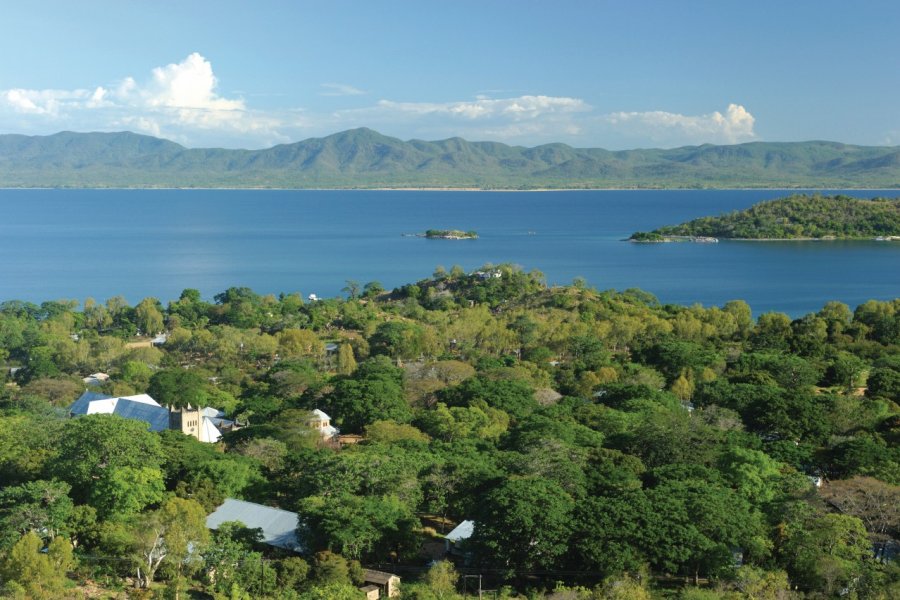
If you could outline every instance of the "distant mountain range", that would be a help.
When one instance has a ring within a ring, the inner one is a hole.
[[[900,147],[868,147],[821,141],[780,143],[771,142],[617,151],[574,148],[564,144],[550,144],[529,148],[492,142],[469,142],[458,137],[440,141],[400,140],[363,128],[261,150],[189,149],[171,141],[133,133],[83,133],[63,132],[48,136],[0,135],[0,187],[202,187],[279,188],[482,188],[489,189],[600,188],[873,187],[900,188]]]

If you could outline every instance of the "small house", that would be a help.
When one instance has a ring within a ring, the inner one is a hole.
[[[464,520],[445,536],[445,551],[449,554],[460,556],[466,556],[465,543],[474,533],[475,522],[471,520]]]
[[[330,425],[330,416],[319,409],[316,409],[310,412],[310,416],[307,421],[307,425],[318,432],[325,441],[329,441],[336,437],[339,432],[337,428]]]
[[[399,587],[400,581],[400,577],[394,574],[370,569],[364,570],[364,581],[366,587],[375,586],[384,597],[390,598],[400,596],[400,591]],[[367,592],[367,599],[369,597]]]
[[[380,590],[378,586],[374,585],[365,585],[367,586],[360,587],[359,590],[364,593],[365,600],[379,600],[380,596]]]

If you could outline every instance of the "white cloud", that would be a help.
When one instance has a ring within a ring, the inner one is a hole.
[[[581,100],[576,98],[526,95],[514,98],[496,99],[481,96],[472,101],[437,103],[394,102],[382,99],[377,106],[384,111],[420,115],[441,115],[471,119],[505,118],[517,121],[522,120],[536,119],[549,114],[555,114],[590,111],[590,106]]]
[[[632,137],[642,137],[656,143],[670,144],[705,143],[724,143],[729,144],[747,141],[755,138],[754,128],[755,118],[741,105],[731,103],[724,114],[717,111],[705,115],[693,116],[661,111],[637,112],[618,112],[605,115],[600,119],[611,129]]]
[[[334,133],[348,128],[366,126],[400,138],[439,139],[459,136],[472,140],[495,140],[513,144],[533,145],[559,141],[582,147],[629,148],[641,146],[672,146],[701,143],[733,143],[754,139],[754,117],[741,104],[731,104],[725,111],[691,116],[665,111],[600,113],[584,100],[576,97],[531,94],[502,97],[479,95],[472,99],[442,102],[397,101],[389,98],[374,102],[365,101],[366,92],[348,84],[333,82],[319,85],[319,96],[344,96],[356,106],[329,112],[288,107],[266,110],[252,109],[241,95],[222,95],[211,62],[196,51],[181,61],[154,68],[145,77],[127,77],[111,83],[70,90],[17,88],[0,90],[0,131],[46,134],[65,129],[84,131],[128,129],[170,139],[191,146],[219,146],[256,148]]]
[[[580,147],[601,147],[613,149],[654,146],[665,147],[705,143],[731,144],[755,139],[753,115],[740,104],[730,104],[724,113],[717,111],[701,115],[686,115],[664,111],[599,113],[580,98],[539,95],[524,95],[510,98],[494,98],[479,96],[469,101],[435,103],[382,100],[367,108],[342,110],[331,114],[327,120],[333,131],[360,126],[369,126],[393,135],[431,139],[459,136],[472,140],[495,140],[513,144],[535,145],[550,142],[563,142]]]
[[[218,82],[210,62],[196,51],[182,61],[155,68],[143,83],[130,76],[109,87],[98,86],[92,90],[37,90],[15,89],[0,91],[0,117],[6,108],[13,113],[56,122],[65,121],[68,128],[86,130],[132,129],[154,135],[161,135],[184,143],[213,142],[217,139],[251,140],[271,144],[288,140],[278,129],[282,124],[279,118],[248,109],[243,99],[222,97],[217,91]],[[40,122],[28,122],[35,128],[39,128]]]
[[[325,90],[319,93],[323,96],[353,96],[364,95],[368,92],[366,92],[348,84],[334,83],[324,83],[319,86]]]
[[[471,140],[495,140],[510,143],[542,143],[548,141],[559,141],[561,137],[574,136],[581,130],[580,121],[592,111],[591,107],[581,99],[540,95],[524,95],[510,98],[493,98],[479,96],[472,100],[448,102],[404,102],[383,99],[373,105],[361,108],[339,110],[315,119],[319,127],[330,127],[331,132],[354,127],[366,126],[400,138],[440,139],[458,136]]]
[[[41,90],[11,89],[0,92],[0,105],[4,104],[17,113],[55,117],[70,107],[76,107],[83,103],[91,97],[91,92],[84,90]]]

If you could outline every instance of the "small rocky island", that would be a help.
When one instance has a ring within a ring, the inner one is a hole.
[[[759,203],[745,210],[712,217],[703,217],[678,225],[661,227],[649,232],[635,232],[627,241],[646,243],[673,242],[679,241],[714,242],[723,239],[763,241],[852,239],[890,241],[900,240],[900,198],[875,198],[868,200],[841,195],[830,196],[797,194],[784,198]]]
[[[439,229],[429,229],[424,233],[424,237],[431,239],[449,239],[453,240],[470,239],[478,239],[478,234],[474,231],[451,230]]]

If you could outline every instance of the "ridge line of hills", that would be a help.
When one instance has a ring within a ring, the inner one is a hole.
[[[809,187],[814,188],[900,188],[900,147],[858,146],[825,141],[791,142],[754,142],[732,145],[704,145],[665,149],[608,150],[597,148],[575,148],[558,142],[534,147],[511,146],[496,142],[470,142],[458,137],[435,141],[395,139],[364,127],[260,150],[188,148],[171,141],[130,132],[104,133],[62,132],[48,136],[0,135],[0,187],[125,187],[352,188],[469,188],[492,189]]]

